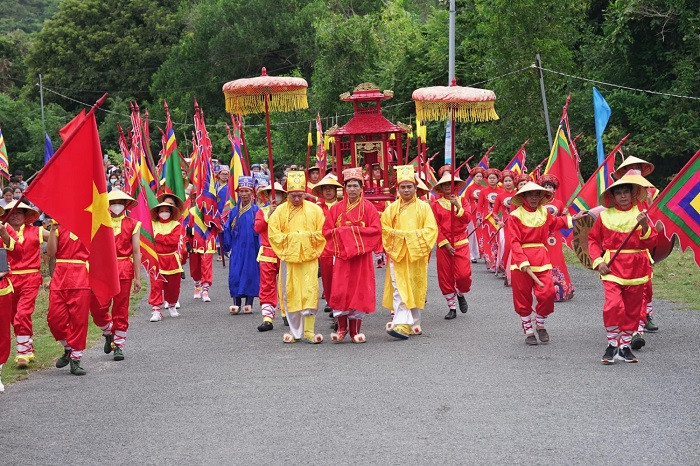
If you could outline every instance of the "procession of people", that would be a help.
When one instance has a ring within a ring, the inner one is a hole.
[[[374,255],[385,252],[387,264],[381,305],[389,311],[386,333],[397,340],[407,340],[424,333],[424,313],[435,310],[436,304],[425,307],[428,288],[437,287],[445,298],[448,321],[467,313],[473,266],[479,262],[512,289],[513,308],[529,346],[550,343],[546,322],[551,318],[557,301],[574,299],[574,290],[561,249],[561,232],[589,213],[596,218],[587,240],[593,267],[600,274],[605,300],[602,317],[607,343],[601,362],[638,362],[632,351],[645,346],[644,331],[657,331],[651,316],[651,251],[658,236],[645,212],[654,188],[642,175],[654,170],[650,163],[630,156],[613,175],[616,180],[600,196],[600,208],[595,214],[584,211],[572,216],[552,199],[559,182],[553,175],[533,176],[494,168],[470,170],[469,186],[446,165],[437,172],[442,176],[428,188],[412,165],[395,165],[394,202],[367,200],[369,171],[359,167],[345,168],[338,176],[331,170],[318,178],[319,169],[287,171],[281,183],[270,185],[265,177],[242,176],[238,179],[236,203],[222,220],[222,231],[214,229],[203,244],[194,240],[193,228],[197,207],[165,189],[157,197],[158,202],[151,210],[159,278],[150,277],[150,323],[180,316],[183,263],[189,260],[195,299],[221,306],[226,298],[209,296],[217,238],[221,246],[217,253],[229,262],[230,314],[252,314],[259,307],[263,319],[258,332],[273,331],[278,314],[282,315],[283,343],[305,342],[317,345],[325,340],[316,321],[320,303],[334,320],[331,342],[366,343],[362,317],[377,311]],[[56,263],[50,283],[48,322],[50,331],[65,352],[55,363],[57,368],[69,366],[72,374],[83,375],[88,371],[81,365],[90,315],[105,337],[104,351],[118,361],[125,359],[130,294],[141,290],[140,223],[129,216],[138,201],[118,188],[109,192],[109,211],[115,238],[120,290],[110,303],[98,303],[87,280],[88,252],[73,234],[54,221],[47,229],[37,225],[39,210],[17,199],[1,210],[0,236],[8,255],[10,272],[3,274],[0,286],[0,362],[6,363],[10,352],[10,326],[14,331],[16,347],[15,367],[28,368],[34,360],[32,316],[41,281],[41,246]],[[428,264],[434,249],[438,282],[428,280]]]

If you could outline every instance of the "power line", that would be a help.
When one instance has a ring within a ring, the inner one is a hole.
[[[691,96],[659,92],[650,90],[634,88],[632,87],[605,82],[577,76],[554,70],[543,67],[540,67],[533,63],[530,67],[532,68],[539,69],[555,74],[565,76],[570,78],[593,83],[632,91],[664,96],[671,97],[694,100],[700,100],[700,97]]]

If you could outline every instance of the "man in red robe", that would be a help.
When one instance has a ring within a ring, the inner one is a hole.
[[[437,262],[438,283],[448,305],[448,312],[444,318],[449,320],[456,318],[456,305],[458,300],[461,313],[466,313],[468,308],[467,301],[463,294],[470,290],[471,284],[471,269],[469,243],[467,231],[467,226],[471,219],[468,200],[464,198],[460,201],[454,193],[463,190],[464,182],[458,177],[454,177],[454,192],[452,188],[452,174],[446,171],[434,188],[439,197],[431,202],[431,207],[438,226],[438,246],[436,254]]]
[[[326,251],[333,255],[334,259],[332,284],[328,303],[333,310],[333,315],[337,320],[338,330],[330,335],[333,342],[341,342],[349,330],[352,343],[362,343],[366,341],[365,335],[360,332],[363,315],[376,311],[376,298],[374,268],[372,253],[381,243],[381,225],[379,215],[374,205],[362,196],[363,186],[362,168],[350,168],[343,171],[345,198],[330,208],[322,231],[326,239]]]

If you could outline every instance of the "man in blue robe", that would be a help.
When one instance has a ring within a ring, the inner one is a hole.
[[[260,244],[258,235],[254,230],[255,217],[259,208],[253,201],[254,197],[254,185],[253,178],[249,176],[241,176],[238,180],[237,196],[238,200],[230,212],[228,219],[225,225],[222,239],[224,250],[230,252],[229,273],[229,292],[235,303],[230,308],[230,314],[251,313],[254,299],[259,294],[259,267],[257,259]]]

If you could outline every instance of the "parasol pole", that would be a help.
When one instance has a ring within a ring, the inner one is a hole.
[[[265,111],[266,131],[268,151],[268,159],[270,174],[271,196],[271,201],[276,204],[276,196],[274,184],[274,172],[273,159],[271,139],[270,122],[269,111],[269,94],[265,92],[264,97],[264,107]]]

